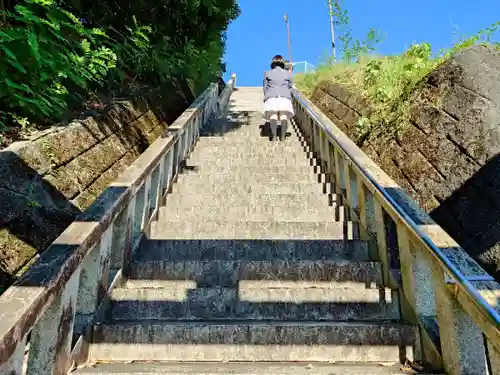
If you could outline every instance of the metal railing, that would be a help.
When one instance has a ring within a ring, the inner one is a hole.
[[[202,127],[210,121],[227,102],[230,92],[234,89],[235,79],[234,74],[220,97],[216,83],[212,85],[168,128],[169,133],[155,141],[114,183],[110,184],[89,208],[82,214],[58,237],[25,274],[0,297],[0,374],[55,374],[59,375],[66,374],[73,365],[86,361],[88,354],[88,336],[94,323],[102,318],[108,304],[109,292],[115,287],[119,286],[127,272],[127,267],[143,236],[148,234],[151,222],[156,219],[160,207],[180,168],[180,164],[194,148]]]
[[[316,66],[312,64],[307,61],[299,61],[301,62],[296,62],[292,63],[293,69],[293,74],[305,74],[310,73],[316,70]]]
[[[335,187],[336,193],[343,195],[351,218],[361,221],[361,237],[374,243],[376,258],[381,261],[386,286],[401,289],[409,308],[402,307],[404,317],[420,326],[421,339],[420,358],[438,367],[442,365],[448,374],[500,374],[500,316],[496,309],[500,285],[489,275],[386,174],[315,106],[296,89],[293,95],[297,121],[325,172]],[[401,282],[397,281],[391,269],[391,251],[398,252],[401,271]],[[392,250],[388,243],[389,228],[385,218],[391,219],[396,228],[397,248]],[[437,322],[440,340],[435,340],[429,322]]]

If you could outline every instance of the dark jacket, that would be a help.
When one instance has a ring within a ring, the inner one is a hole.
[[[286,98],[291,100],[292,98],[291,94],[292,90],[292,74],[288,71],[279,67],[275,67],[275,68],[265,72],[263,84],[264,92],[264,101],[270,98],[281,97]]]

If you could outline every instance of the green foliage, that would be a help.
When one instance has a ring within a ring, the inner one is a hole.
[[[296,86],[307,95],[311,96],[315,87],[320,81],[329,80],[343,84],[369,100],[373,107],[373,111],[369,118],[361,118],[356,125],[357,136],[362,140],[369,136],[378,136],[382,133],[391,137],[405,127],[409,120],[410,97],[418,85],[431,71],[435,69],[453,54],[464,48],[479,44],[498,45],[492,41],[493,34],[500,29],[500,21],[486,28],[471,36],[462,38],[450,48],[433,55],[430,43],[414,44],[402,54],[397,56],[376,57],[363,54],[355,62],[350,59],[345,59],[339,63],[331,63],[323,64],[314,72],[295,78]]]
[[[347,10],[343,9],[343,0],[327,0],[327,3],[331,9],[330,15],[333,16],[334,24],[342,33],[337,37],[341,42],[342,59],[346,62],[350,62],[354,59],[358,59],[374,51],[376,47],[382,40],[382,36],[379,30],[370,28],[366,36],[363,40],[353,39],[352,34],[352,30],[349,26],[349,16]]]
[[[59,121],[71,109],[84,109],[91,97],[110,96],[109,92],[131,93],[145,87],[155,88],[165,83],[187,80],[196,92],[203,90],[209,82],[215,79],[219,71],[225,43],[225,31],[230,21],[238,17],[239,9],[235,0],[158,0],[151,2],[142,2],[129,0],[98,2],[87,0],[21,0],[14,8],[1,11],[3,17],[0,26],[0,52],[2,56],[0,63],[0,132],[13,124],[24,129],[34,123],[43,126]]]
[[[116,56],[112,50],[102,45],[101,41],[106,35],[99,29],[86,29],[73,15],[58,7],[50,0],[30,0],[16,6],[14,12],[5,12],[12,26],[0,30],[0,50],[2,54],[0,61],[0,99],[3,110],[3,119],[0,123],[5,127],[5,120],[19,117],[56,119],[66,107],[66,99],[69,94],[68,87],[75,86],[85,89],[89,82],[100,84],[106,78],[107,72],[116,65]]]

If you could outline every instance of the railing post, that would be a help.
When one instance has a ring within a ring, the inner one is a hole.
[[[326,162],[325,153],[326,155],[325,148],[325,139],[326,137],[322,131],[318,127],[318,142],[319,144],[318,151],[319,149],[318,158],[320,173],[325,173],[326,175]]]
[[[447,374],[452,375],[487,374],[487,362],[483,334],[469,314],[465,312],[460,304],[447,287],[445,274],[440,266],[436,264],[433,268],[434,272],[434,281],[436,293],[437,319],[439,327],[443,364]]]
[[[75,326],[75,334],[84,334],[83,330],[92,320],[97,311],[100,302],[107,293],[109,269],[113,232],[113,225],[111,224],[103,234],[99,243],[95,245],[87,255],[82,265],[80,277],[76,309]]]
[[[168,189],[171,183],[174,176],[174,172],[175,172],[173,165],[174,161],[174,149],[172,148],[173,149],[169,150],[167,154],[165,159],[166,161],[164,166],[165,170],[164,174],[165,176],[165,181],[163,186],[165,190]]]
[[[360,239],[368,241],[370,259],[381,260],[376,247],[377,243],[376,216],[375,218],[374,198],[370,190],[368,190],[364,184],[361,176],[357,175],[356,177],[358,212],[360,223]]]
[[[488,357],[489,361],[491,369],[490,368],[490,373],[491,375],[495,375],[500,374],[500,350],[498,350],[489,340],[487,341]]]
[[[141,218],[141,222],[140,231],[142,232],[146,226],[150,218],[151,212],[152,202],[151,198],[152,194],[151,195],[152,189],[152,176],[150,173],[146,178],[146,179],[143,185],[144,193],[143,195],[144,197],[142,212],[140,212]]]
[[[418,247],[412,244],[408,231],[403,224],[397,222],[397,233],[403,289],[405,295],[418,317],[436,317],[436,307],[432,266],[433,261]]]
[[[384,284],[387,287],[391,286],[390,271],[389,249],[387,241],[387,234],[385,222],[385,218],[384,211],[381,205],[378,201],[374,200],[374,210],[375,228],[377,243],[378,254],[378,258],[381,262]]]
[[[331,187],[334,182],[335,178],[334,177],[334,166],[333,145],[329,142],[328,138],[325,137],[325,141],[326,143],[325,147],[326,151],[326,172],[325,170],[326,177],[326,181],[325,181],[328,185],[329,191],[327,192],[331,193]]]
[[[346,198],[348,217],[349,220],[353,220],[357,219],[358,203],[357,182],[355,176],[353,176],[352,171],[350,165],[350,161],[346,159],[343,159],[343,165],[340,167],[343,168],[344,183],[345,185]]]
[[[27,334],[23,339],[18,342],[15,350],[7,362],[0,366],[0,374],[17,375],[23,375],[23,370],[25,353],[26,349],[27,339]]]
[[[346,187],[346,185],[343,171],[344,169],[344,162],[343,157],[339,152],[338,150],[334,149],[335,171],[335,190],[337,194],[344,194]]]
[[[156,185],[152,187],[156,190],[154,208],[155,210],[159,210],[162,204],[162,201],[165,190],[167,174],[166,171],[167,153],[161,159],[158,168],[158,176]]]
[[[65,375],[70,367],[70,356],[77,299],[80,275],[80,270],[77,270],[70,278],[58,297],[57,297],[39,319],[31,332],[30,348],[29,352],[27,374],[34,373],[41,375]]]
[[[134,195],[129,202],[127,206],[124,210],[125,226],[124,231],[125,235],[124,238],[125,238],[123,250],[123,260],[122,267],[126,273],[128,266],[132,259],[133,254],[134,240],[134,231],[136,215],[136,195]]]

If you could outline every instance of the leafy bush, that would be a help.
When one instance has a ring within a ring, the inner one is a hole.
[[[85,89],[90,81],[99,84],[104,81],[109,70],[115,67],[116,55],[111,49],[101,45],[101,39],[106,36],[101,29],[87,29],[71,14],[55,5],[52,0],[30,0],[16,6],[14,12],[6,12],[12,26],[0,30],[0,47],[3,57],[0,61],[0,101],[4,110],[0,125],[5,127],[8,114],[12,117],[23,117],[48,120],[58,118],[66,107],[67,98],[70,94],[68,88],[75,86]]]
[[[225,31],[230,21],[238,16],[239,8],[234,0],[158,0],[151,2],[141,2],[134,0],[97,2],[88,0],[23,0],[12,8],[2,11],[3,20],[0,30],[0,52],[2,56],[0,63],[0,132],[9,130],[9,125],[26,126],[33,123],[43,126],[57,122],[71,109],[83,109],[91,97],[112,96],[114,92],[131,93],[143,87],[155,87],[178,80],[187,80],[195,93],[203,90],[210,81],[216,78],[225,44]]]

